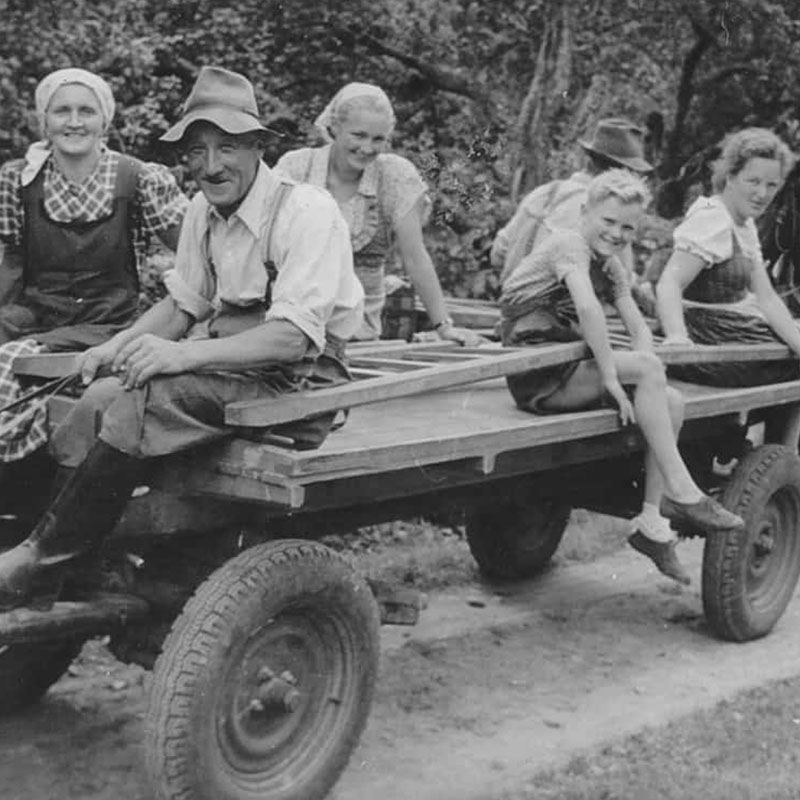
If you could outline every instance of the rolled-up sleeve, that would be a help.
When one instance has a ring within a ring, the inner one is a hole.
[[[216,284],[203,251],[203,244],[206,238],[208,207],[203,197],[199,193],[193,199],[186,214],[177,249],[174,268],[164,274],[164,283],[169,293],[180,309],[189,314],[197,321],[204,321],[214,312],[213,302]]]
[[[291,322],[309,338],[319,352],[324,349],[327,327],[337,311],[340,324],[337,331],[330,325],[331,332],[346,339],[360,323],[362,294],[353,271],[349,230],[334,200],[321,190],[300,184],[294,188],[278,220],[274,241],[282,244],[275,253],[278,272],[272,292],[272,304],[266,315],[266,320],[279,319]]]

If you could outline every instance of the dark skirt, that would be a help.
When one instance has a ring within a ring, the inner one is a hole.
[[[745,344],[775,343],[780,341],[766,322],[760,318],[714,307],[684,306],[684,319],[689,337],[697,344],[707,345],[740,343]],[[668,376],[682,381],[722,387],[744,387],[783,382],[800,378],[800,370],[797,360],[791,361],[740,362],[709,364],[675,365],[668,367]]]

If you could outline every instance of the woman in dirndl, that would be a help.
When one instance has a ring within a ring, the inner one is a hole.
[[[137,313],[139,300],[138,265],[150,236],[156,234],[172,251],[176,247],[180,226],[188,202],[166,166],[143,162],[109,149],[103,142],[114,115],[115,103],[110,85],[100,76],[82,69],[68,68],[49,73],[36,87],[35,104],[42,140],[30,146],[24,158],[6,163],[0,169],[0,240],[4,246],[0,271],[0,410],[22,396],[25,391],[11,369],[15,357],[44,352],[77,351],[99,344],[130,323]],[[42,403],[29,403],[0,415],[0,467],[25,459],[47,442],[46,411]]]
[[[755,220],[767,207],[781,185],[792,164],[792,156],[787,146],[770,130],[749,127],[726,137],[714,169],[714,195],[697,198],[674,233],[674,250],[657,284],[657,306],[666,344],[704,344],[785,342],[795,355],[800,356],[800,331],[786,306],[773,287],[762,256]],[[671,366],[669,376],[692,382],[729,387],[758,385],[785,381],[800,377],[799,363],[765,361]]]
[[[424,181],[409,160],[387,151],[395,124],[394,110],[385,92],[373,84],[349,83],[339,91],[314,122],[326,144],[320,147],[293,150],[283,155],[275,166],[291,178],[327,189],[336,200],[350,228],[355,270],[365,291],[364,323],[354,338],[360,340],[377,339],[382,333],[381,315],[386,300],[385,277],[396,247],[405,269],[424,305],[434,329],[440,338],[466,344],[477,344],[482,340],[474,332],[455,327],[448,316],[442,291],[430,256],[424,244],[422,229],[430,210],[430,202]]]

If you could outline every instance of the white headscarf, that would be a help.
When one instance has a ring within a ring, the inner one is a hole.
[[[114,116],[115,103],[111,87],[103,78],[91,72],[78,68],[67,68],[52,72],[39,82],[35,91],[35,110],[41,132],[44,136],[46,111],[55,92],[61,87],[68,84],[80,84],[90,89],[97,98],[103,118],[104,131],[108,129]],[[29,146],[25,156],[26,163],[21,176],[22,184],[26,185],[33,181],[51,153],[50,144],[43,139]]]
[[[354,98],[361,97],[377,97],[386,108],[390,118],[391,126],[394,127],[395,117],[392,105],[386,93],[379,87],[373,84],[353,82],[344,86],[333,98],[315,120],[314,124],[326,142],[331,142],[332,138],[329,131],[334,122],[338,120],[338,112],[342,104]]]

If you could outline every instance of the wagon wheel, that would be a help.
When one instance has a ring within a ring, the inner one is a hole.
[[[561,542],[570,514],[570,507],[560,499],[534,496],[530,489],[515,487],[511,492],[477,508],[468,517],[466,531],[469,547],[482,573],[491,579],[514,580],[536,575],[546,567]]]
[[[365,724],[372,699],[379,652],[379,620],[377,606],[368,587],[339,556],[320,544],[286,540],[264,544],[245,551],[216,571],[201,585],[174,625],[155,667],[146,720],[146,751],[148,771],[156,797],[168,800],[312,800],[324,797],[343,770]]]
[[[64,673],[81,648],[81,642],[60,640],[56,641],[0,645],[0,715],[12,713],[37,702]]]
[[[800,573],[800,458],[787,447],[770,444],[757,448],[742,460],[722,497],[724,505],[745,519],[745,528],[709,536],[704,547],[702,594],[705,613],[711,626],[720,637],[735,641],[747,641],[768,634],[788,606]]]

